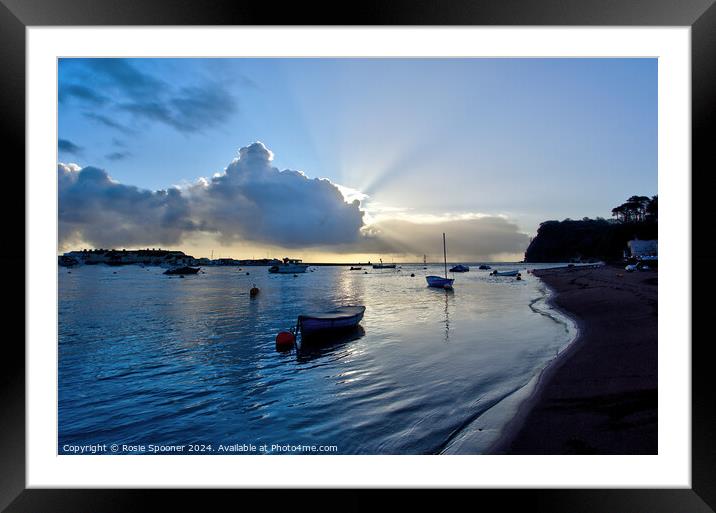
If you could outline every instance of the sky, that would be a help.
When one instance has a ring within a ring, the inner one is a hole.
[[[59,251],[89,247],[122,248],[157,247],[179,249],[198,257],[264,258],[289,256],[310,261],[421,261],[425,253],[432,262],[442,257],[442,232],[446,232],[450,259],[470,261],[520,260],[542,221],[604,217],[631,195],[657,195],[657,59],[391,59],[60,59],[58,69],[58,186]]]

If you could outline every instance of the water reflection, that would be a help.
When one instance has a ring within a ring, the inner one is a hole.
[[[444,332],[445,342],[449,342],[450,330],[450,318],[449,313],[450,303],[454,298],[454,289],[442,289],[427,287],[428,290],[433,294],[444,299],[444,325],[445,327]]]
[[[315,334],[308,337],[301,336],[297,345],[296,355],[299,362],[308,362],[314,360],[333,354],[348,344],[361,338],[366,334],[364,329],[360,324],[354,328],[347,330],[319,335]]]

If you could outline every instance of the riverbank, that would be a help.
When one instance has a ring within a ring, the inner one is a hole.
[[[628,273],[617,267],[606,266],[595,269],[570,268],[535,271],[534,275],[543,280],[553,291],[551,304],[576,320],[580,330],[577,340],[544,371],[531,398],[524,402],[517,415],[505,429],[501,438],[490,452],[497,454],[657,454],[657,271]]]

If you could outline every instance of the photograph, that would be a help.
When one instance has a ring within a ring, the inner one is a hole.
[[[57,193],[57,456],[381,455],[659,455],[658,320],[659,250],[659,58],[650,57],[60,57],[56,59]]]

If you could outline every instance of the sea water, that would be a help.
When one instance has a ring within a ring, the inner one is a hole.
[[[521,269],[522,279],[495,277],[473,265],[469,273],[455,273],[454,291],[427,288],[425,275],[445,273],[442,265],[404,265],[396,269],[352,271],[342,266],[311,267],[304,275],[269,274],[266,267],[205,267],[203,273],[184,277],[164,275],[161,267],[93,265],[59,270],[58,423],[58,454],[75,453],[80,446],[103,446],[102,453],[258,454],[263,453],[402,454],[483,453],[494,443],[543,368],[575,338],[575,324],[547,305],[548,289],[521,264],[493,265],[497,269]],[[313,345],[305,344],[286,352],[276,351],[275,334],[294,326],[298,315],[341,305],[363,305],[367,308],[360,329]],[[253,299],[248,292],[255,284],[261,292]]]

